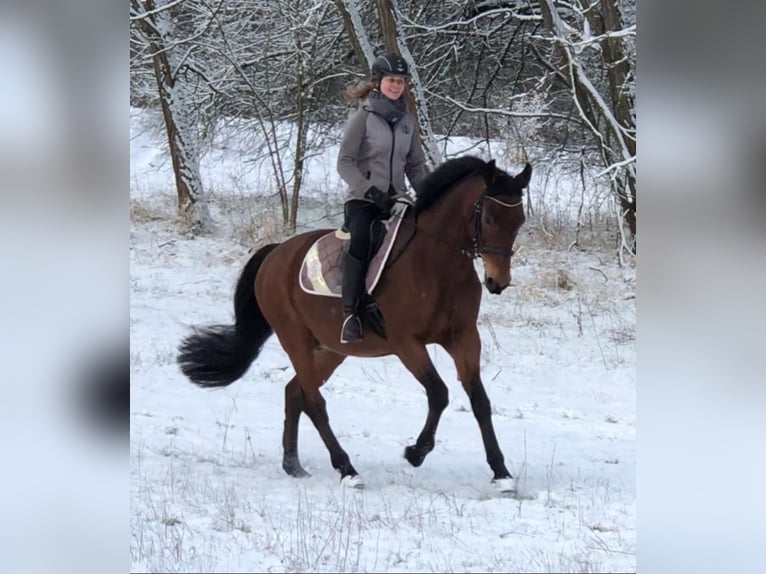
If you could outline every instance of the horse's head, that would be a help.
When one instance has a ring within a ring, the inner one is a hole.
[[[490,160],[484,174],[486,189],[477,200],[474,207],[474,248],[483,261],[485,270],[484,283],[490,293],[500,294],[511,283],[511,257],[513,253],[513,246],[518,232],[525,220],[522,198],[522,193],[529,183],[532,169],[528,163],[520,174],[512,176],[495,166],[495,161]]]

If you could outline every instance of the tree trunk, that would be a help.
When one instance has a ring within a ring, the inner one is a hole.
[[[632,134],[624,134],[625,145],[631,155],[636,156],[635,119],[633,114],[634,106],[634,97],[624,89],[632,71],[623,43],[624,37],[605,36],[601,41],[602,58],[608,81],[610,102],[613,114],[619,125]],[[600,4],[601,12],[594,9],[586,11],[589,6],[588,0],[579,0],[587,16],[594,34],[601,35],[622,30],[623,26],[622,18],[615,0],[601,0]],[[624,216],[634,238],[636,234],[636,179],[633,172],[627,171],[624,180],[620,179],[615,182],[616,190]]]
[[[297,225],[297,217],[304,165],[304,158],[307,135],[307,116],[304,80],[304,64],[300,31],[296,30],[294,34],[296,49],[296,72],[295,95],[297,132],[293,163],[293,187],[291,197],[288,227],[291,232],[295,232]]]
[[[374,51],[369,41],[359,12],[354,0],[333,0],[341,15],[344,23],[344,27],[351,43],[358,62],[362,65],[366,64],[369,69],[371,67],[374,59]]]
[[[192,232],[200,233],[212,225],[205,203],[199,200],[203,197],[203,188],[199,171],[199,166],[188,126],[182,124],[186,119],[178,109],[183,103],[180,96],[181,87],[173,73],[168,54],[170,44],[158,30],[165,28],[157,26],[157,17],[165,17],[165,14],[155,14],[139,21],[152,53],[152,60],[168,141],[170,154],[176,185],[178,215],[184,225]],[[148,13],[157,9],[154,0],[144,0],[144,7]]]
[[[635,240],[636,234],[636,191],[635,158],[636,154],[635,123],[632,111],[632,96],[624,91],[624,87],[630,73],[630,66],[623,49],[621,37],[606,37],[601,40],[603,66],[606,70],[609,83],[609,102],[607,103],[588,78],[583,65],[568,39],[568,34],[552,0],[538,0],[545,26],[554,38],[554,54],[563,60],[561,65],[567,68],[566,81],[572,90],[573,99],[581,116],[595,137],[606,167],[624,171],[623,177],[612,174],[611,185],[622,209],[622,213]],[[622,30],[622,21],[613,0],[602,0],[600,4],[605,13],[594,12],[596,8],[584,0],[580,0],[592,29],[597,35]]]
[[[400,48],[397,41],[397,33],[396,24],[394,16],[394,9],[391,0],[376,0],[376,4],[377,10],[383,42],[387,52],[400,53]]]
[[[407,63],[411,73],[411,85],[406,86],[410,110],[416,115],[418,129],[417,134],[419,143],[423,149],[429,164],[432,168],[441,163],[442,159],[436,140],[433,134],[425,95],[416,65],[404,38],[400,33],[400,27],[395,15],[396,0],[376,0],[377,9],[384,42],[387,50],[401,55]]]

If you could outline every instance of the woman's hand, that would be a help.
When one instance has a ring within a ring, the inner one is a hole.
[[[364,197],[369,200],[372,201],[381,212],[385,219],[389,217],[395,201],[389,194],[385,193],[375,186],[372,186],[365,192]]]

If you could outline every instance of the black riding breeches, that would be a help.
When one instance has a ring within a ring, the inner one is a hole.
[[[371,226],[376,219],[380,219],[381,213],[379,209],[373,204],[363,200],[353,199],[346,202],[344,207],[345,219],[344,227],[348,230],[351,235],[349,249],[350,254],[363,261],[368,262],[371,258],[370,250],[371,248]]]

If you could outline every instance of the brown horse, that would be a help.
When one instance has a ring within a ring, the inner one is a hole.
[[[511,282],[510,267],[514,241],[525,219],[521,196],[531,177],[530,164],[515,177],[478,158],[466,155],[443,163],[423,181],[414,206],[414,217],[401,222],[414,228],[414,235],[398,237],[389,264],[374,292],[386,326],[386,339],[366,329],[363,342],[343,345],[338,339],[344,314],[340,300],[305,293],[298,284],[299,268],[309,247],[329,229],[300,234],[280,244],[265,246],[252,256],[240,276],[234,298],[236,325],[203,327],[184,339],[179,349],[178,362],[183,373],[201,387],[225,386],[243,376],[273,331],[293,364],[295,375],[286,385],[282,468],[293,477],[307,476],[299,461],[297,445],[299,416],[307,413],[329,451],[333,467],[352,485],[361,486],[357,473],[330,426],[325,401],[319,389],[348,355],[370,357],[395,354],[427,391],[428,415],[416,443],[405,448],[404,457],[416,468],[433,448],[439,419],[448,402],[448,390],[428,356],[426,344],[440,344],[454,359],[459,380],[467,393],[482,436],[488,462],[494,474],[493,482],[504,492],[513,490],[513,483],[497,441],[491,418],[491,406],[480,377],[480,338],[477,325],[482,290],[472,260],[481,256],[485,267],[484,284],[491,294],[500,294]]]

